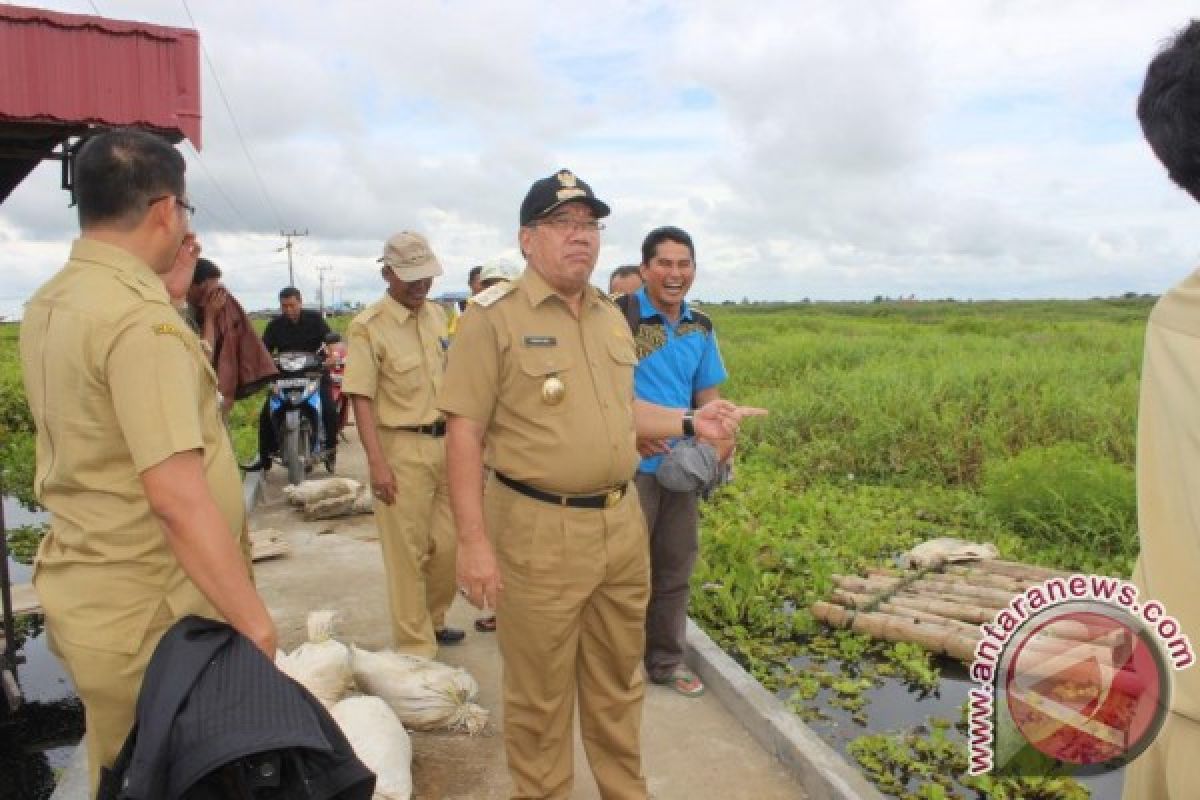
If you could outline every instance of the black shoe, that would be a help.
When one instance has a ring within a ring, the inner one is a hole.
[[[447,627],[435,632],[435,637],[438,643],[442,645],[453,645],[461,643],[464,639],[466,634],[463,630],[454,628]]]

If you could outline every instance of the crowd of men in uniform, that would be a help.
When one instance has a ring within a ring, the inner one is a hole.
[[[477,608],[494,610],[503,668],[504,739],[514,798],[566,798],[573,783],[572,725],[576,703],[588,761],[604,798],[646,798],[640,739],[644,677],[691,696],[704,689],[682,662],[688,579],[696,554],[696,496],[718,484],[742,418],[766,412],[736,406],[718,396],[725,374],[711,321],[684,300],[696,270],[695,246],[686,231],[666,226],[646,235],[640,264],[612,276],[616,299],[590,285],[608,206],[577,176],[564,169],[532,184],[519,208],[518,242],[527,266],[520,275],[478,290],[457,321],[452,345],[446,313],[426,298],[442,268],[424,236],[406,231],[388,239],[378,272],[386,292],[351,323],[345,382],[366,454],[386,568],[394,645],[425,657],[463,636],[443,624],[456,589]],[[85,706],[90,778],[112,763],[130,728],[142,675],[159,639],[181,616],[196,614],[225,620],[273,658],[276,628],[253,584],[239,476],[218,400],[217,380],[201,340],[171,305],[191,281],[199,247],[190,229],[183,159],[172,146],[152,134],[120,129],[92,137],[77,154],[74,175],[81,233],[64,268],[37,291],[26,307],[20,345],[26,392],[37,429],[36,494],[53,517],[33,573],[52,647],[64,663]],[[1196,386],[1200,384],[1200,273],[1195,273],[1161,299],[1147,329],[1138,447],[1139,524],[1142,548],[1134,578],[1145,595],[1165,602],[1186,632],[1200,624],[1192,583],[1200,560]],[[1200,24],[1194,21],[1151,62],[1137,111],[1147,138],[1173,180],[1200,201]],[[1178,675],[1167,722],[1152,745],[1126,770],[1126,799],[1194,797],[1187,763],[1200,746],[1200,685],[1194,671]]]
[[[639,289],[635,319],[590,284],[607,207],[584,181],[565,170],[533,183],[520,207],[518,236],[526,270],[484,265],[478,292],[457,320],[452,347],[446,311],[426,298],[442,268],[424,236],[406,231],[388,239],[378,270],[385,292],[350,324],[344,390],[351,400],[368,465],[386,571],[393,643],[399,651],[430,657],[465,635],[444,625],[456,590],[479,608],[494,611],[504,668],[505,744],[516,797],[566,797],[572,786],[571,730],[576,702],[590,762],[604,797],[646,797],[639,742],[644,673],[689,695],[704,690],[681,662],[687,573],[695,551],[694,515],[663,524],[663,488],[637,500],[671,442],[690,437],[715,453],[728,445],[743,417],[763,413],[719,399],[715,387],[726,377],[710,322],[683,301],[696,267],[691,239],[679,229],[660,230],[643,267],[651,294]],[[33,576],[45,610],[51,648],[62,658],[85,706],[90,777],[112,763],[131,727],[141,677],[160,637],[188,613],[225,620],[273,658],[278,640],[274,624],[254,586],[238,470],[225,426],[208,325],[188,326],[174,306],[187,295],[211,315],[227,305],[208,266],[192,289],[200,247],[190,228],[183,160],[174,147],[150,133],[115,129],[89,138],[75,160],[75,186],[81,230],[68,262],[28,303],[20,339],[24,378],[38,433],[36,491],[52,518]],[[272,340],[305,333],[299,295],[285,291]],[[655,607],[659,551],[673,553],[661,627],[647,634],[647,606]],[[639,354],[663,362],[635,391]]]

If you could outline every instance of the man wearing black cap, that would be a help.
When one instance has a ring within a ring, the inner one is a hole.
[[[649,589],[648,534],[631,481],[638,463],[634,431],[650,437],[700,433],[728,435],[749,411],[720,400],[694,413],[633,401],[634,344],[625,320],[607,296],[588,283],[599,254],[601,219],[610,213],[587,184],[565,169],[534,183],[521,205],[519,243],[529,267],[517,280],[496,285],[475,297],[476,309],[462,317],[437,405],[447,414],[447,472],[459,543],[457,576],[461,592],[478,608],[497,608],[499,644],[503,660],[504,734],[514,798],[567,798],[573,783],[572,727],[575,702],[578,698],[582,739],[602,797],[635,799],[647,797],[639,747],[644,680],[640,666]],[[485,437],[492,478],[483,487]]]

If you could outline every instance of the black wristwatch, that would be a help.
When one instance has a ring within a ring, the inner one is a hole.
[[[695,437],[694,410],[689,409],[682,415],[682,427],[683,435],[689,437]]]

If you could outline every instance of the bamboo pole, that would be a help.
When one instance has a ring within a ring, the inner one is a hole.
[[[814,618],[837,628],[847,628],[874,638],[895,642],[912,642],[932,652],[947,655],[968,665],[974,661],[976,646],[982,638],[982,631],[972,636],[946,625],[926,623],[909,617],[876,611],[872,612],[851,610],[831,603],[817,602],[810,608]],[[1124,659],[1113,660],[1114,656],[1123,655],[1104,648],[1069,642],[1060,643],[1046,637],[1037,637],[1027,644],[1040,658],[1023,660],[1023,669],[1026,673],[1064,681],[1074,681],[1084,685],[1093,685],[1097,676],[1087,652],[1090,648],[1100,664],[1119,666]],[[1072,660],[1069,664],[1050,664],[1059,655],[1069,655]]]
[[[860,609],[890,601],[896,607],[919,611],[946,619],[953,619],[977,625],[993,622],[1000,611],[1010,607],[1010,602],[1015,595],[1003,594],[1007,601],[999,607],[986,603],[979,603],[973,598],[951,594],[932,594],[922,591],[918,581],[895,593],[888,591],[888,585],[849,576],[833,576],[835,585],[845,592],[854,593],[854,600],[845,601],[835,592],[831,597],[845,606]],[[1061,620],[1043,632],[1047,636],[1115,648],[1125,645],[1126,638],[1119,630],[1097,635],[1083,623]]]
[[[949,602],[943,599],[917,597],[903,591],[893,594],[887,589],[881,592],[869,582],[846,576],[833,576],[834,585],[843,591],[856,592],[864,601],[864,605],[868,605],[886,600],[897,605],[931,613],[941,616],[977,624],[991,621],[995,615],[994,610],[967,605],[960,602]],[[856,604],[857,609],[864,606]]]
[[[974,585],[964,580],[955,580],[953,576],[946,576],[936,573],[931,573],[924,577],[913,580],[909,585],[913,587],[934,589],[944,593],[950,593],[976,599],[990,607],[1001,608],[1008,605],[1015,593],[1006,590]],[[868,576],[878,579],[893,579],[897,577],[894,572],[875,568],[867,570]]]
[[[969,662],[974,658],[975,642],[967,636],[956,633],[942,626],[924,624],[877,612],[855,612],[830,603],[818,602],[813,605],[812,611],[814,618],[839,628],[847,628],[873,637],[895,642],[913,642],[932,652],[946,654],[960,661]]]
[[[938,616],[930,613],[898,606],[885,602],[878,605],[878,611],[900,617],[927,624],[944,625],[961,634],[975,637],[979,631],[978,626],[958,620]]]
[[[1072,573],[1030,564],[1000,559],[984,559],[976,562],[969,562],[985,571],[1013,577],[1019,580],[1028,580],[1032,582],[1041,582],[1048,579],[1069,577]]]
[[[946,566],[945,572],[949,574],[958,575],[968,580],[974,585],[982,586],[1016,592],[1021,591],[1028,587],[1029,583],[1024,583],[1014,578],[987,572],[972,568],[959,565]],[[1039,583],[1042,581],[1034,581],[1031,583]]]

